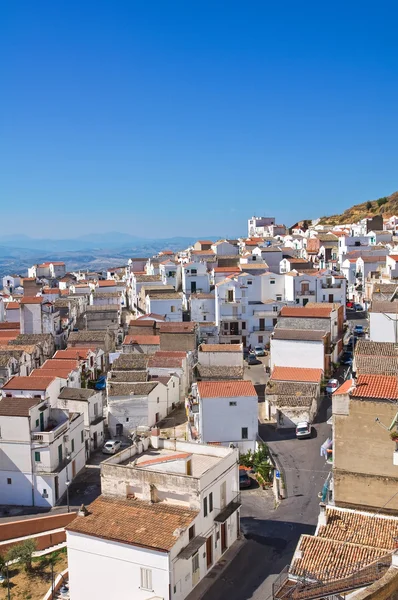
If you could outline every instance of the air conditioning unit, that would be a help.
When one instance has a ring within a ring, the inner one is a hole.
[[[70,441],[69,440],[69,436],[68,435],[64,435],[63,437],[63,441],[66,442]]]

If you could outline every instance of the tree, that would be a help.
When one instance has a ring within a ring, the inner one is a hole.
[[[382,197],[377,200],[377,205],[380,207],[388,202],[388,198],[386,197]]]
[[[32,570],[32,560],[33,554],[37,547],[36,541],[33,539],[28,539],[23,542],[12,547],[7,554],[6,560],[9,561],[13,560],[17,560],[21,563],[24,568],[28,572]]]
[[[367,210],[371,210],[372,206],[372,202],[368,201],[366,204],[366,208]]]

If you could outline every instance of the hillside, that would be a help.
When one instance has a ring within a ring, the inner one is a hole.
[[[320,224],[331,225],[337,225],[356,222],[365,217],[382,214],[385,219],[394,215],[398,215],[398,192],[395,192],[387,197],[383,197],[376,200],[365,202],[351,207],[339,215],[325,216],[320,219]]]

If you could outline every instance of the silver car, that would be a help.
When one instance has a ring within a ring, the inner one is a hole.
[[[118,440],[108,440],[104,445],[101,451],[105,454],[115,454],[121,450],[121,442]]]
[[[311,425],[308,421],[304,421],[299,423],[298,423],[296,427],[296,437],[299,439],[307,438],[311,437]]]

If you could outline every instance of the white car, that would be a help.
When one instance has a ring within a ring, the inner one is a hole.
[[[104,445],[102,449],[102,453],[107,454],[115,454],[121,450],[121,442],[117,440],[108,440]]]
[[[256,345],[254,349],[254,352],[256,356],[261,356],[259,357],[265,356],[265,351],[263,346],[261,345]]]
[[[304,422],[299,422],[296,427],[296,437],[299,439],[307,438],[311,437],[311,424],[307,421],[302,421]]]
[[[326,392],[329,394],[333,394],[334,391],[336,391],[340,384],[339,383],[337,379],[330,379],[327,383],[326,388]]]

